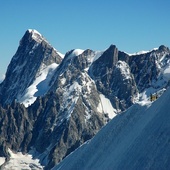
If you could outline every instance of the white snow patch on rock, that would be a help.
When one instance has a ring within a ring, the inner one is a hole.
[[[4,170],[24,170],[22,169],[31,170],[42,170],[43,168],[40,164],[38,159],[34,159],[33,160],[32,155],[26,154],[24,155],[20,152],[16,153],[18,154],[13,153],[9,148],[8,151],[10,154],[10,158],[9,162],[7,162],[6,166],[5,164]]]
[[[33,34],[32,35],[32,38],[38,42],[39,43],[41,43],[43,40],[46,41],[45,39],[37,30],[33,29],[28,29],[29,33]]]
[[[0,166],[5,163],[5,157],[0,157]]]
[[[59,57],[64,58],[65,55],[57,51],[57,53],[61,56]]]
[[[131,79],[131,75],[129,67],[127,63],[123,61],[118,61],[118,64],[117,62],[116,67],[120,69],[121,72],[125,79]]]
[[[100,96],[101,104],[100,102],[97,109],[99,112],[103,112],[108,114],[109,118],[111,118],[111,119],[116,116],[117,111],[115,110],[117,109],[114,109],[109,99],[107,98],[102,94],[100,94]]]
[[[100,57],[103,53],[103,51],[95,51],[93,55],[91,55],[87,56],[87,58],[89,62],[89,63],[93,63],[95,61],[99,58],[100,58]]]
[[[0,77],[0,84],[5,78],[5,74],[1,74]]]
[[[18,96],[18,100],[21,104],[22,103],[27,107],[32,104],[33,104],[37,97],[40,96],[44,95],[48,90],[50,88],[49,83],[51,79],[53,74],[54,74],[54,72],[58,65],[55,63],[54,63],[50,65],[46,67],[47,66],[42,66],[42,70],[41,70],[39,75],[36,78],[32,85],[27,88],[23,96],[19,97]]]
[[[81,49],[76,49],[74,50],[73,50],[71,54],[70,53],[69,58],[80,55],[81,54],[85,51]]]

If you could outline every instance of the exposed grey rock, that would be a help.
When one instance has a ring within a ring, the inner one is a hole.
[[[140,92],[144,91],[145,89],[150,87],[159,88],[161,88],[158,86],[156,87],[156,81],[158,81],[158,79],[162,79],[162,77],[161,70],[168,64],[167,62],[170,58],[170,51],[167,47],[161,46],[160,46],[158,50],[154,50],[148,53],[139,55],[130,56],[129,59],[129,63],[131,70],[132,74],[134,75],[135,81]],[[164,85],[165,87],[168,82],[162,82],[164,84],[160,85],[163,87]],[[161,58],[164,58],[163,62],[162,60],[161,62]]]
[[[33,120],[34,126],[32,133],[32,137],[31,141],[28,146],[29,149],[32,148],[37,152],[42,155],[40,160],[42,164],[46,165],[47,169],[51,168],[57,163],[58,163],[75,149],[86,141],[92,138],[109,120],[108,115],[103,112],[97,110],[100,100],[99,93],[93,80],[89,76],[85,70],[89,65],[86,54],[87,55],[94,52],[87,50],[84,53],[78,56],[73,56],[69,58],[70,53],[67,54],[65,58],[57,69],[55,75],[54,81],[52,86],[48,94],[43,97],[37,98],[36,102],[28,108],[29,118]]]
[[[19,151],[20,150],[25,153],[25,152],[29,151],[27,150],[27,146],[31,140],[32,135],[31,132],[33,128],[33,125],[31,121],[28,116],[28,113],[24,106],[19,104],[15,102],[14,102],[10,105],[12,106],[8,106],[5,108],[0,108],[0,128],[1,126],[0,133],[0,137],[1,135],[0,142],[0,147],[2,148],[1,152],[1,156],[5,156],[8,157],[7,147],[15,151]]]
[[[40,34],[33,30],[28,30],[23,37],[20,42],[20,44],[15,55],[13,57],[8,67],[5,80],[1,83],[0,89],[1,103],[9,104],[14,100],[23,95],[25,90],[32,84],[36,77],[40,73],[40,69],[45,66],[47,66],[53,63],[55,63],[60,64],[60,63],[62,59],[60,55],[57,52]]]
[[[90,68],[89,72],[91,76],[95,81],[98,89],[100,91],[108,97],[111,101],[114,107],[118,110],[124,110],[126,109],[133,104],[133,101],[137,94],[138,94],[138,90],[132,73],[128,65],[124,62],[118,62],[118,58],[119,58],[118,54],[118,49],[114,46],[112,45],[107,49],[99,59],[94,62]],[[128,55],[125,60],[126,62],[128,57]]]

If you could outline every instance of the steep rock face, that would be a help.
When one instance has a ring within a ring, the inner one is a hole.
[[[135,55],[130,56],[128,64],[129,63],[131,70],[131,71],[133,74],[139,91],[141,92],[150,87],[156,88],[157,89],[162,88],[162,87],[167,85],[169,77],[169,74],[168,76],[168,80],[165,76],[165,72],[166,70],[169,66],[170,55],[170,51],[167,47],[163,46],[161,46],[157,49],[152,51],[145,54]]]
[[[108,113],[103,110],[101,100],[100,94],[97,90],[95,83],[88,74],[87,71],[93,59],[97,54],[91,50],[73,50],[67,53],[63,61],[61,63],[61,58],[58,54],[39,33],[33,30],[28,30],[25,34],[20,43],[20,45],[7,70],[6,78],[1,85],[1,101],[6,109],[2,109],[1,116],[2,141],[0,147],[3,149],[2,156],[8,156],[7,148],[9,148],[16,152],[21,151],[25,153],[31,150],[31,153],[37,158],[39,158],[42,164],[47,166],[47,169],[52,167],[59,162],[71,152],[83,143],[93,137],[109,120]],[[22,98],[28,97],[29,101],[29,89],[32,89],[32,85],[36,86],[36,89],[43,85],[45,80],[34,83],[43,74],[42,70],[55,63],[60,65],[56,67],[48,79],[49,87],[43,97],[37,95],[43,88],[31,95],[33,97],[37,97],[37,100],[29,105],[25,105],[29,108],[26,108],[22,105],[18,104],[17,101],[22,102]],[[9,102],[12,106],[6,106]]]
[[[28,108],[30,114],[36,116],[33,133],[33,137],[30,146],[36,150],[41,156],[40,158],[42,163],[47,166],[47,170],[48,169],[52,168],[55,164],[59,162],[70,153],[75,149],[86,141],[90,139],[99,131],[101,127],[105,125],[109,120],[108,114],[103,111],[99,110],[98,107],[101,102],[100,98],[100,94],[97,90],[94,81],[90,78],[85,70],[88,66],[88,59],[87,55],[93,54],[93,51],[86,50],[81,54],[77,56],[72,55],[73,51],[69,52],[63,60],[61,64],[57,69],[55,75],[57,75],[55,81],[49,92],[46,96],[42,98],[38,98],[36,102],[32,106]]]
[[[96,134],[102,126],[106,124],[109,119],[107,115],[105,115],[103,111],[101,112],[98,111],[97,108],[100,102],[99,94],[96,88],[95,84],[91,78],[90,78],[85,70],[88,66],[88,56],[94,53],[90,50],[85,50],[82,54],[73,57],[72,55],[68,53],[63,61],[66,64],[63,64],[64,67],[58,69],[58,78],[55,82],[51,90],[55,92],[60,98],[64,104],[65,108],[60,107],[60,111],[62,114],[62,118],[68,119],[67,125],[64,131],[61,139],[59,143],[55,146],[53,156],[49,166],[52,167],[76,148],[90,138]],[[61,152],[62,149],[62,154]]]
[[[1,152],[1,156],[9,157],[7,150],[9,148],[10,148],[15,151],[19,151],[20,150],[25,153],[25,152],[29,151],[27,150],[27,146],[31,140],[32,136],[31,132],[33,128],[33,126],[32,122],[29,118],[28,113],[24,106],[19,104],[15,102],[14,102],[10,105],[12,106],[8,106],[5,108],[0,107],[0,128],[1,126],[0,133],[0,137],[1,135],[0,142],[0,147],[2,148]]]
[[[18,99],[22,97],[24,95],[25,91],[34,81],[39,75],[44,68],[54,63],[58,64],[60,63],[62,59],[61,57],[53,47],[43,38],[41,34],[34,30],[27,30],[20,42],[20,44],[16,53],[12,59],[9,65],[6,73],[6,77],[2,84],[0,88],[1,100],[2,103],[8,103],[10,104],[14,99]]]
[[[118,49],[115,47],[117,46],[111,45],[97,60],[93,63],[91,67],[90,72],[93,75],[91,76],[97,79],[98,78],[104,77],[104,76],[109,79],[109,76],[105,76],[109,71],[110,73],[116,64],[118,60]]]
[[[157,80],[157,78],[159,74],[160,70],[158,68],[156,63],[156,59],[154,55],[151,53],[146,53],[148,54],[143,54],[139,56],[133,56],[130,58],[130,62],[131,70],[134,75],[139,91],[143,91],[145,89],[150,87],[153,80]],[[143,76],[140,76],[141,75]]]
[[[94,80],[95,80],[98,90],[100,91],[108,97],[111,101],[114,107],[118,110],[124,110],[130,106],[131,106],[138,92],[134,78],[128,65],[124,62],[118,61],[118,50],[115,46],[111,45],[101,56],[101,57],[94,62],[93,63],[90,68],[89,73]]]

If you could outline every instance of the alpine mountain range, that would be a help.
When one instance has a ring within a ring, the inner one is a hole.
[[[7,69],[5,78],[0,86],[0,157],[6,158],[5,162],[0,166],[3,170],[10,160],[10,150],[14,153],[21,152],[24,154],[31,154],[34,158],[39,159],[41,165],[47,170],[51,169],[61,163],[64,158],[73,160],[68,155],[74,151],[78,153],[82,145],[93,138],[92,142],[97,138],[96,133],[100,138],[100,130],[104,131],[109,130],[110,125],[112,129],[117,128],[109,122],[116,121],[115,126],[122,126],[122,123],[131,116],[133,118],[136,105],[142,105],[148,102],[151,106],[150,97],[151,93],[160,96],[164,93],[169,86],[170,74],[170,52],[169,48],[163,45],[150,51],[132,54],[121,51],[114,45],[103,51],[94,51],[90,49],[83,50],[79,49],[74,49],[69,51],[64,55],[57,51],[37,30],[29,29],[25,33],[21,40],[18,48]],[[113,135],[119,136],[118,130]],[[77,167],[72,165],[73,169]]]

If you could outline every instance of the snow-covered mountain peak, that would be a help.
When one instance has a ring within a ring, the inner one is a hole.
[[[140,55],[149,53],[154,52],[159,52],[157,51],[162,52],[160,51],[166,52],[170,52],[169,48],[163,45],[161,45],[157,48],[154,48],[150,50],[143,50],[138,52],[132,53],[130,53],[124,52],[130,56]]]
[[[41,35],[37,30],[33,29],[28,29],[28,32],[33,34],[37,34],[41,36]]]
[[[32,39],[33,39],[39,43],[41,43],[43,40],[46,41],[45,39],[37,30],[33,29],[28,29],[27,32],[28,30],[29,34],[31,34]]]
[[[27,106],[35,101],[36,97],[44,95],[49,89],[49,83],[52,76],[55,70],[62,60],[62,55],[48,43],[42,35],[38,31],[29,29],[24,35],[21,40],[18,48],[9,65],[7,70],[5,79],[2,84],[0,92],[7,97],[2,101],[5,103],[10,103],[14,100],[18,101],[25,104]]]

